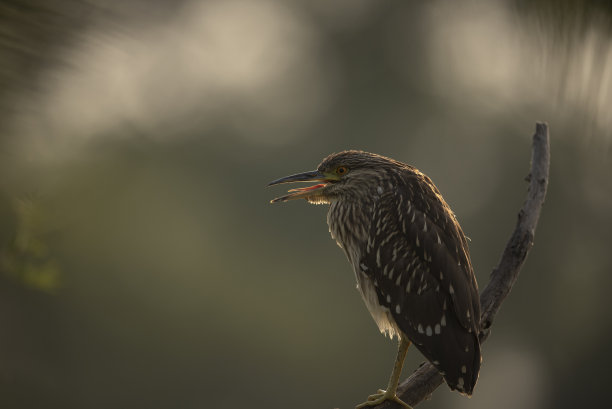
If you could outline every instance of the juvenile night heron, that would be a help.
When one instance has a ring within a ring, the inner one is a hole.
[[[480,311],[478,289],[470,259],[467,242],[457,219],[431,180],[414,167],[386,157],[361,151],[346,151],[326,157],[316,170],[293,175],[273,181],[270,185],[293,182],[320,182],[313,186],[290,190],[288,195],[273,199],[272,203],[300,199],[316,204],[330,204],[327,220],[331,234],[345,253],[353,267],[361,294],[373,318],[382,333],[398,337],[399,343],[397,358],[386,390],[380,390],[356,408],[379,404],[386,400],[393,400],[406,407],[411,407],[397,397],[396,390],[407,349],[412,342],[441,373],[449,387],[470,396],[477,380],[481,361],[480,346],[478,338]]]

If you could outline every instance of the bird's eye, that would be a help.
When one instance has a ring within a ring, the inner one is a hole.
[[[348,171],[348,170],[345,166],[341,166],[336,169],[336,173],[339,175],[343,175],[347,173]]]

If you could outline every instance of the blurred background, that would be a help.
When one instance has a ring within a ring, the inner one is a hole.
[[[350,408],[387,383],[397,345],[379,334],[356,289],[350,265],[330,237],[325,220],[326,207],[297,202],[271,206],[268,200],[285,192],[285,187],[265,188],[270,179],[312,169],[330,152],[360,148],[413,164],[432,177],[459,218],[468,237],[479,285],[483,289],[513,228],[526,193],[532,135],[537,121],[548,121],[553,142],[549,192],[531,253],[514,289],[502,307],[486,345],[479,383],[471,400],[441,387],[422,408],[572,408],[607,404],[610,380],[612,329],[609,304],[612,273],[612,11],[607,1],[537,1],[273,0],[155,1],[147,0],[5,0],[0,5],[0,404],[4,408]],[[404,378],[424,360],[415,350],[408,354]]]

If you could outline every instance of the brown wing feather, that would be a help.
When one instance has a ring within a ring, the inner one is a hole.
[[[383,194],[375,205],[369,235],[372,239],[365,250],[363,262],[368,268],[368,274],[375,283],[380,304],[389,309],[398,327],[442,373],[451,388],[470,394],[477,380],[481,359],[478,339],[480,311],[477,288],[464,235],[453,214],[429,179],[411,168],[403,173],[395,185],[399,190]]]

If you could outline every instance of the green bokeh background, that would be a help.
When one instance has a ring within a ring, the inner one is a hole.
[[[0,408],[350,408],[387,382],[396,344],[381,336],[357,293],[352,270],[327,232],[325,206],[308,206],[304,201],[270,206],[269,200],[285,191],[283,187],[265,188],[269,180],[313,168],[329,153],[346,149],[367,149],[414,165],[431,176],[455,211],[467,235],[479,284],[483,288],[512,230],[526,192],[531,140],[536,120],[550,124],[552,157],[549,192],[531,254],[484,347],[482,372],[473,398],[467,399],[442,387],[420,408],[563,408],[607,405],[612,334],[609,302],[612,285],[612,63],[611,14],[605,2],[435,1],[425,4],[403,1],[147,1],[12,1],[0,4],[0,107]],[[415,349],[408,353],[405,376],[424,360]]]

